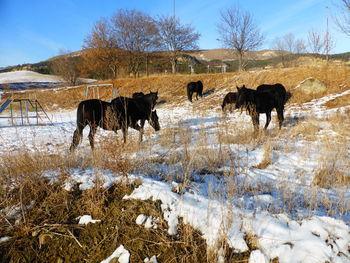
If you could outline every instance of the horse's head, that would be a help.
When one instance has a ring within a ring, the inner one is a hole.
[[[151,114],[150,118],[149,123],[154,129],[155,131],[159,131],[160,129],[159,119],[157,113],[156,109],[155,111],[152,111]]]
[[[237,91],[236,105],[236,109],[237,109],[243,106],[247,103],[248,95],[248,90],[244,85],[241,87],[236,86],[238,93]]]
[[[151,99],[152,105],[152,109],[153,109],[157,102],[158,98],[158,91],[154,92],[150,91],[150,92],[151,93],[147,94]]]

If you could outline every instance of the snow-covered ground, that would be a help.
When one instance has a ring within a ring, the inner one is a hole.
[[[41,74],[36,72],[30,71],[12,71],[14,72],[10,72],[0,73],[0,84],[14,83],[33,82],[60,82],[64,81],[58,76]]]
[[[53,75],[43,74],[31,71],[21,70],[23,71],[16,71],[10,72],[0,73],[0,95],[4,86],[9,86],[13,90],[26,90],[31,89],[50,88],[62,86],[66,81],[59,76]],[[85,79],[81,78],[83,79],[78,79],[83,83],[89,83],[94,82],[97,80],[89,79]]]
[[[268,129],[267,139],[271,140],[271,163],[260,169],[256,167],[264,160],[266,152],[266,143],[253,140],[245,143],[220,141],[219,134],[223,134],[227,137],[237,137],[252,130],[250,118],[244,113],[236,112],[223,119],[220,106],[203,112],[196,109],[196,101],[192,104],[188,102],[170,108],[165,104],[157,109],[162,130],[156,134],[147,123],[146,130],[150,132],[146,135],[144,144],[148,144],[147,150],[129,154],[131,158],[144,158],[157,157],[165,159],[174,153],[182,154],[186,145],[186,151],[194,153],[202,159],[209,158],[208,154],[223,152],[229,158],[213,170],[208,168],[204,173],[190,165],[184,168],[182,163],[160,162],[149,162],[146,167],[137,168],[129,175],[131,179],[140,179],[143,183],[125,198],[161,200],[164,217],[168,224],[170,234],[177,234],[178,217],[202,232],[209,246],[215,247],[220,239],[224,239],[236,252],[245,252],[248,248],[244,236],[248,234],[257,237],[259,249],[253,251],[249,262],[266,262],[277,257],[280,262],[350,262],[350,206],[350,192],[348,187],[342,186],[326,189],[311,186],[314,176],[321,167],[325,152],[325,148],[334,146],[336,150],[326,153],[331,155],[341,151],[344,160],[349,160],[350,150],[350,134],[340,134],[325,119],[336,114],[336,109],[327,110],[323,107],[323,103],[339,95],[335,94],[300,106],[288,105],[285,112],[286,120],[281,132],[278,132],[275,114]],[[49,113],[53,122],[53,126],[22,126],[12,127],[7,120],[0,120],[0,144],[1,154],[13,153],[25,149],[32,151],[67,154],[75,126],[75,111],[59,111]],[[71,180],[81,182],[80,189],[86,189],[93,186],[94,175],[104,179],[105,186],[122,179],[109,171],[98,171],[91,169],[71,169]],[[300,129],[299,133],[295,127],[310,123],[316,127],[312,141]],[[123,140],[121,135],[99,129],[95,138],[96,146],[107,136],[114,136],[119,140]],[[121,246],[104,262],[108,262],[114,257],[122,257],[124,262],[128,262],[128,252]],[[88,132],[86,127],[82,144],[78,148],[78,154],[85,154],[90,151],[87,136]],[[165,145],[164,136],[172,131],[177,131],[171,146]],[[187,144],[182,143],[181,131],[185,131],[190,138]],[[129,136],[138,138],[137,131],[130,131]],[[345,136],[343,143],[338,145],[337,138]],[[188,177],[185,189],[183,177],[185,173]],[[220,127],[226,126],[230,128],[227,132]],[[340,170],[347,166],[338,163]],[[338,109],[338,114],[349,107]],[[261,115],[261,127],[265,120]],[[50,176],[54,176],[55,172],[49,171]],[[343,170],[344,174],[349,175],[349,171]],[[214,95],[223,97],[223,93]],[[69,191],[69,181],[66,186]]]
[[[21,70],[23,71],[16,71],[10,72],[0,73],[0,84],[17,83],[34,82],[38,83],[42,82],[46,83],[53,82],[53,83],[64,82],[64,80],[59,76],[44,74],[39,73],[31,71]],[[92,82],[96,80],[88,79],[83,79],[87,82]]]

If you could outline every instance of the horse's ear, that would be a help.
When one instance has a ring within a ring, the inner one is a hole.
[[[242,87],[242,88],[246,88],[244,84]]]
[[[241,88],[237,86],[236,87],[238,91],[241,89]]]

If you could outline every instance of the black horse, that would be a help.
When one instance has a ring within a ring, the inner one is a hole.
[[[196,81],[198,82],[191,82],[187,84],[187,96],[189,101],[192,102],[192,96],[195,91],[196,93],[196,98],[198,101],[198,96],[202,97],[203,87],[203,85],[201,81]]]
[[[132,98],[134,99],[138,99],[142,98],[147,101],[152,105],[152,109],[154,109],[155,105],[157,104],[158,96],[158,90],[157,92],[153,92],[151,90],[149,94],[145,94],[142,92],[136,92],[132,94]],[[123,97],[118,97],[121,98]]]
[[[142,140],[143,127],[146,119],[157,132],[160,128],[158,116],[156,111],[152,111],[152,105],[154,105],[157,99],[157,94],[146,94],[144,100],[143,98],[135,99],[119,97],[115,99],[110,103],[96,99],[86,100],[79,103],[77,110],[77,127],[73,135],[73,140],[69,151],[74,151],[79,144],[82,138],[83,130],[88,124],[90,128],[89,139],[91,148],[94,149],[94,136],[98,126],[106,130],[112,130],[116,132],[121,128],[123,133],[124,143],[126,142],[127,132],[128,127],[134,128],[140,132],[140,140]],[[137,123],[141,120],[141,124]]]
[[[227,93],[223,100],[222,107],[222,109],[225,113],[227,110],[228,109],[232,114],[233,109],[237,99],[237,93],[235,92],[230,92],[228,93]]]
[[[148,120],[152,127],[157,131],[161,128],[159,126],[158,117],[156,111],[152,111],[157,103],[158,96],[158,92],[150,92],[149,94],[143,95],[134,96],[134,98],[120,97],[115,98],[111,102],[119,113],[121,113],[120,116],[121,120],[126,123],[126,127],[131,127],[139,130],[140,134],[140,141],[142,141],[143,132],[143,128],[146,120]],[[124,142],[126,141],[127,129],[123,132],[124,138]],[[137,123],[140,121],[140,124]]]
[[[281,129],[284,118],[284,106],[286,99],[286,91],[283,85],[279,84],[269,85],[264,84],[259,86],[256,90],[249,89],[244,86],[244,84],[242,88],[237,87],[238,92],[237,95],[236,108],[244,107],[250,116],[251,116],[255,132],[257,132],[259,128],[259,113],[266,113],[266,123],[264,129],[266,130],[271,120],[271,110],[276,109],[277,114],[279,122],[279,129]]]
[[[132,94],[132,98],[140,98],[144,96],[145,94],[142,92],[136,92]]]

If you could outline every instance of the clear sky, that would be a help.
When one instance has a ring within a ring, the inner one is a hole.
[[[221,44],[217,40],[218,36],[216,26],[220,19],[220,11],[232,6],[237,5],[243,9],[248,10],[252,13],[261,30],[266,36],[266,40],[262,48],[270,48],[276,36],[282,36],[288,33],[292,33],[298,38],[306,39],[308,31],[312,28],[321,31],[325,31],[327,16],[329,21],[329,28],[337,45],[332,53],[350,52],[350,38],[337,30],[332,18],[337,12],[335,5],[339,0],[212,0],[72,0],[0,0],[0,67],[5,66],[38,62],[59,54],[61,50],[77,51],[82,48],[83,40],[91,30],[93,24],[102,17],[111,17],[119,8],[136,9],[147,13],[152,16],[173,14],[175,1],[175,13],[183,24],[191,24],[201,35],[199,45],[201,49],[209,49],[220,48]]]

